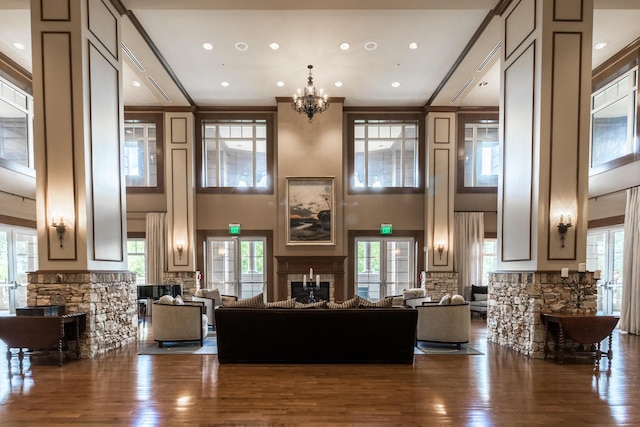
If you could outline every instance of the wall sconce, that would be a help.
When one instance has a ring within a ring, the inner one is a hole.
[[[182,259],[182,255],[184,247],[184,246],[182,242],[178,242],[176,246],[177,251],[179,255],[179,259],[181,260]]]
[[[439,242],[437,246],[437,249],[439,256],[440,261],[442,259],[442,255],[444,250],[444,244],[443,242]]]
[[[64,247],[63,246],[63,241],[64,235],[66,231],[67,226],[65,225],[64,220],[62,215],[60,215],[59,220],[60,221],[56,222],[55,217],[55,212],[52,217],[51,223],[51,227],[55,229],[60,243],[60,248]]]
[[[564,248],[565,246],[565,236],[569,228],[572,227],[571,218],[570,214],[568,216],[566,224],[564,221],[564,215],[560,215],[560,220],[558,225],[557,225],[561,240],[561,247]]]

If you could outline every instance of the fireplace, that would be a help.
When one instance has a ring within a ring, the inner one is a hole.
[[[303,284],[304,276],[309,274],[311,267],[315,274],[319,275],[320,285],[327,284],[329,293],[328,298],[321,298],[330,301],[344,301],[344,283],[345,277],[344,264],[345,256],[276,256],[277,262],[277,298],[284,299],[294,296],[292,284],[297,283]],[[319,296],[314,288],[314,295],[317,301]]]
[[[320,282],[318,287],[315,283],[309,283],[309,286],[304,286],[304,283],[299,281],[291,281],[291,297],[297,301],[303,303],[309,303],[321,301],[330,301],[330,282],[326,281],[324,282]]]

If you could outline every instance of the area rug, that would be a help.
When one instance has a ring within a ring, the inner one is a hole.
[[[217,340],[215,334],[210,332],[204,341],[203,346],[200,346],[198,341],[188,342],[165,342],[161,349],[156,342],[150,344],[146,347],[138,349],[138,355],[166,355],[168,354],[187,355],[191,354],[196,355],[217,355],[218,353]]]
[[[418,355],[422,354],[429,355],[483,355],[483,353],[465,344],[462,344],[460,349],[457,349],[456,345],[450,344],[419,342],[414,351],[414,355]]]

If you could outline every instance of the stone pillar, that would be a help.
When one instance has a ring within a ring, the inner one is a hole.
[[[590,97],[591,91],[591,48],[593,13],[593,0],[525,0],[512,3],[502,16],[504,34],[501,69],[502,77],[500,119],[503,127],[501,132],[502,166],[498,190],[498,272],[518,272],[511,275],[493,277],[500,280],[489,285],[488,338],[527,354],[537,354],[534,337],[538,337],[542,328],[539,310],[552,308],[535,305],[544,276],[552,277],[564,267],[574,270],[586,260],[587,200]],[[560,281],[552,280],[546,290],[567,301]],[[573,221],[563,242],[558,230],[561,215],[565,223],[570,215]]]
[[[126,271],[126,225],[125,192],[120,149],[123,140],[122,59],[121,55],[120,16],[109,2],[99,1],[31,0],[31,24],[33,51],[34,133],[36,168],[36,194],[39,271],[30,275],[28,302],[43,305],[55,299],[56,304],[65,304],[68,311],[86,311],[88,316],[87,338],[81,349],[83,355],[91,356],[120,346],[135,339],[137,313],[134,301],[130,297],[135,282]],[[117,319],[123,331],[112,334],[112,319]]]

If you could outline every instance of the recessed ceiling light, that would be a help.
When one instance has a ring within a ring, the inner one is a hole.
[[[235,45],[236,49],[240,51],[244,51],[248,50],[248,44],[244,42],[237,42]]]
[[[14,42],[13,45],[16,49],[23,50],[27,49],[25,48],[27,47],[23,44],[18,42]]]
[[[213,49],[213,45],[210,43],[206,42],[202,44],[202,47],[206,50],[211,50]]]
[[[371,41],[366,43],[365,42],[364,48],[369,51],[371,51],[375,50],[378,46],[376,42]]]
[[[350,44],[348,42],[344,42],[340,44],[340,49],[343,50],[348,50],[350,48]]]
[[[228,87],[230,85],[229,82],[225,81],[223,81],[219,84],[224,87]]]
[[[276,82],[276,84],[278,87],[282,87],[286,84],[285,83],[281,81],[277,81],[279,82]]]
[[[601,42],[594,45],[594,47],[595,50],[599,50],[602,49],[607,46],[607,43],[603,42]]]
[[[132,86],[136,87],[140,87],[141,85],[142,84],[138,81],[135,80],[131,82]]]
[[[278,43],[274,42],[273,42],[269,44],[269,46],[272,50],[276,50],[279,49],[280,45]]]
[[[343,83],[339,81],[337,81],[333,84],[337,87],[342,87]]]
[[[488,85],[488,82],[484,81],[481,82],[477,85],[480,87],[484,87]]]
[[[409,43],[408,47],[410,48],[408,49],[414,50],[418,48],[418,43],[416,42],[411,42],[412,43]]]
[[[394,82],[390,85],[395,88],[396,88],[400,86],[400,83],[398,82]]]

